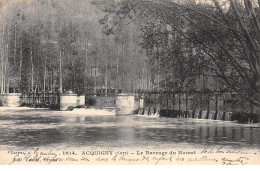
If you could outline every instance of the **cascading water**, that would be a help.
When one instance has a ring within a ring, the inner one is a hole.
[[[194,115],[194,119],[195,118],[199,119],[200,117],[200,110],[196,110]]]
[[[209,114],[208,119],[216,120],[215,119],[216,111],[210,111]]]
[[[217,118],[215,119],[219,120],[223,120],[223,118],[224,112],[220,111],[218,111],[217,116]]]
[[[225,121],[231,121],[231,118],[233,113],[231,112],[226,112],[225,115]]]
[[[208,111],[202,111],[201,119],[207,119]]]

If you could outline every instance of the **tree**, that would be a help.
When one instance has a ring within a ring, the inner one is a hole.
[[[150,0],[141,0],[135,3],[127,1],[122,1],[121,6],[118,11],[114,12],[118,17],[117,21],[132,18],[142,24],[143,32],[143,46],[151,60],[156,60],[160,55],[160,64],[167,74],[166,78],[172,77],[174,87],[180,83],[184,84],[189,80],[196,81],[200,75],[217,78],[225,85],[227,89],[234,91],[243,99],[252,104],[259,107],[259,39],[259,17],[255,14],[259,12],[259,3],[251,0],[237,1],[229,0],[222,2],[214,0],[210,3],[199,3],[187,1],[178,2],[163,0],[156,1]],[[167,41],[168,37],[164,35],[171,35],[178,39],[181,43],[170,47],[165,46],[160,48],[155,48],[156,42],[160,44]],[[160,26],[164,27],[168,25],[172,28],[171,34],[167,29],[163,29],[159,32],[153,31],[154,25],[159,21],[161,22]],[[163,53],[159,55],[158,50]],[[162,61],[169,61],[168,63]]]

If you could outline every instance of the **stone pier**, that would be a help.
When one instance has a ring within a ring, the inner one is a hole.
[[[119,94],[117,95],[116,96],[116,114],[119,115],[136,114],[137,110],[139,109],[139,105],[136,104],[139,104],[139,100],[137,99],[134,98],[136,97],[132,94]],[[138,102],[136,101],[138,100]]]
[[[0,94],[0,106],[11,107],[16,107],[21,105],[21,101],[20,98],[21,94],[19,93],[8,93],[4,94]]]
[[[77,106],[81,106],[81,107],[85,106],[85,95],[80,95],[82,96],[78,96],[77,99]]]
[[[60,110],[63,111],[67,111],[72,110],[77,106],[78,98],[77,94],[61,94],[60,97]]]

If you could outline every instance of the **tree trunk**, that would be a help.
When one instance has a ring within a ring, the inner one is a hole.
[[[149,91],[149,82],[150,84],[149,74],[147,70],[147,91]]]
[[[88,34],[86,33],[85,48],[85,68],[84,73],[85,71],[84,82],[84,88],[86,94],[87,91],[87,76],[88,62]]]
[[[4,88],[5,84],[4,85],[5,74],[4,70],[5,62],[5,56],[3,55],[5,55],[4,51],[5,53],[4,48],[5,50],[4,39],[5,34],[4,27],[3,28],[1,43],[1,53],[0,51],[1,55],[1,72],[2,70],[1,75],[1,94],[5,93],[4,92]]]
[[[46,90],[46,82],[47,68],[47,50],[45,53],[44,67],[44,74],[43,85],[44,83],[43,88],[43,92],[47,91]]]
[[[52,91],[52,60],[51,55],[49,59],[49,64],[48,77],[48,91]]]
[[[119,44],[117,44],[117,54],[116,67],[116,88],[115,86],[116,90],[116,93],[118,93],[118,80],[119,74],[118,76],[119,68],[119,57],[120,53],[119,48]]]
[[[124,79],[125,79],[124,76],[124,70],[123,68],[122,82],[122,87],[121,85],[122,89],[122,92],[125,92]],[[122,60],[125,60],[124,55],[125,55],[124,52],[124,43],[122,43]],[[122,65],[124,65],[123,62]],[[124,69],[124,66],[123,67]]]
[[[96,62],[95,76],[94,85],[95,83],[94,88],[94,94],[98,93],[96,92],[97,86],[97,78],[98,64],[98,58]]]
[[[157,75],[157,87],[158,85],[157,90],[159,93],[160,89],[160,67],[159,58],[160,58],[158,54],[157,63],[157,68],[158,66],[157,70],[158,68]]]
[[[39,86],[40,78],[40,51],[38,48],[37,53],[37,58],[38,56],[37,64],[38,62],[37,67],[37,77],[36,80],[37,78],[36,85],[35,91],[38,92],[40,88]]]
[[[132,64],[131,79],[132,93],[136,92],[135,91],[135,75],[136,69],[135,65],[136,67],[135,62],[136,52],[136,48],[134,40],[134,34],[133,37],[133,41],[132,39],[133,45],[132,43],[133,48],[132,51],[133,49],[132,62],[134,62],[130,64]]]
[[[31,90],[33,93],[34,89],[33,90],[34,83],[34,67],[33,62],[32,51],[33,53],[32,49],[32,45],[31,44],[30,53],[31,67]]]
[[[63,87],[62,80],[62,45],[59,46],[61,46],[59,52],[59,59],[60,57],[59,64],[59,72],[60,70],[59,75],[59,92],[62,93],[63,93],[63,89],[62,85]]]
[[[16,23],[14,27],[15,28],[14,35],[14,72],[16,72],[16,58],[17,44],[16,28]],[[16,80],[15,77],[13,83],[15,84],[13,85],[14,87],[13,86],[14,90],[14,93],[16,93]],[[14,75],[16,78],[16,73]]]
[[[20,93],[21,91],[22,77],[22,66],[23,52],[23,44],[21,40],[20,54],[19,68],[20,78]]]
[[[6,91],[5,89],[6,93],[9,93],[9,72],[7,72],[7,67],[9,70],[9,65],[10,67],[9,62],[9,32],[7,29],[7,36],[6,51],[6,59],[5,68],[6,80],[5,78],[6,86]]]
[[[108,85],[108,67],[106,62],[105,71],[105,93],[106,97],[107,95],[108,91],[107,93]]]
[[[105,96],[107,96],[107,90],[108,86],[107,88],[108,76],[108,60],[107,49],[106,38],[104,35],[104,42],[105,56],[106,59],[105,60],[106,64],[105,69]]]
[[[125,93],[124,83],[124,79],[125,75],[123,70],[122,75],[122,93]]]

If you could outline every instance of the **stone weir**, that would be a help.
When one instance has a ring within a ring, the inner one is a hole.
[[[140,98],[140,102],[138,111],[138,115],[155,116],[167,117],[182,118],[205,119],[213,120],[232,121],[236,121],[240,123],[260,123],[260,112],[256,109],[242,101],[239,101],[236,94],[219,94],[221,93],[211,95],[197,94],[191,94],[193,95],[185,94],[158,94],[146,94]]]
[[[29,92],[27,93],[22,93],[24,94],[18,93],[14,93],[0,94],[0,106],[7,107],[12,107],[25,106],[37,108],[43,108],[58,109],[62,111],[72,110],[76,107],[85,107],[85,95],[79,96],[77,94],[71,93],[66,93],[62,94],[56,93],[45,93]]]

